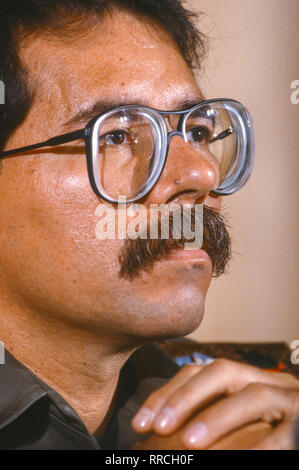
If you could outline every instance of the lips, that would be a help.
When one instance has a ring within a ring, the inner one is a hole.
[[[211,260],[209,256],[205,250],[201,249],[188,250],[183,248],[178,248],[174,250],[173,250],[169,253],[165,259],[167,260],[171,260],[175,261],[184,260],[188,261],[189,260],[193,261],[192,260],[203,263],[211,263]]]
[[[230,237],[223,218],[219,212],[210,208],[203,206],[203,244],[201,250],[184,250],[185,243],[190,243],[190,240],[184,238],[179,240],[175,239],[172,232],[173,222],[170,217],[170,239],[165,239],[161,238],[157,239],[141,239],[141,238],[125,240],[119,256],[120,268],[120,276],[127,279],[131,279],[139,274],[141,270],[146,270],[152,267],[155,262],[164,260],[175,261],[183,267],[184,263],[190,267],[197,265],[211,270],[213,277],[218,277],[225,272],[225,269],[231,257],[231,244]],[[192,209],[191,218],[192,231],[194,232],[195,228],[195,213]]]

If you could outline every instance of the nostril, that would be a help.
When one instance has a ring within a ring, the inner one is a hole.
[[[177,199],[182,198],[182,195],[186,200],[190,199],[190,203],[192,203],[193,204],[196,197],[197,199],[200,197],[197,190],[188,189],[190,190],[185,190],[178,192],[174,194],[170,197],[167,200],[165,204],[168,204],[176,200]]]

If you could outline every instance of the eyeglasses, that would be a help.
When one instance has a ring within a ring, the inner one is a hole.
[[[201,102],[190,109],[182,111],[161,111],[146,106],[132,105],[117,107],[99,115],[90,121],[84,129],[61,135],[40,143],[0,153],[0,158],[35,149],[55,146],[81,139],[85,141],[88,174],[91,186],[96,195],[111,203],[117,203],[124,196],[127,203],[132,203],[144,197],[156,184],[166,163],[170,141],[173,136],[181,136],[200,156],[217,165],[221,179],[218,188],[212,191],[216,195],[228,195],[234,193],[245,185],[253,169],[254,157],[254,136],[252,120],[248,110],[239,102],[229,99],[213,99]]]

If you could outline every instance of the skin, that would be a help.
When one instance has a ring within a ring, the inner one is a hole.
[[[118,278],[118,256],[123,240],[98,240],[95,235],[95,210],[102,202],[90,188],[86,168],[84,148],[79,142],[47,151],[41,151],[3,160],[0,177],[0,245],[0,321],[1,339],[11,353],[62,395],[79,414],[92,434],[104,430],[111,409],[120,369],[131,354],[138,346],[159,338],[182,336],[190,333],[199,326],[203,315],[205,298],[211,279],[211,262],[165,260],[155,264],[152,270],[131,281]],[[35,91],[34,102],[26,118],[8,141],[6,150],[42,141],[53,136],[83,127],[86,123],[64,126],[79,110],[87,108],[102,98],[149,105],[158,109],[175,109],[182,100],[202,100],[202,95],[194,78],[176,46],[164,31],[125,13],[117,13],[75,44],[37,34],[21,44],[20,54],[29,74],[31,85]],[[182,432],[188,420],[195,419],[203,402],[210,402],[215,393],[211,384],[226,381],[226,387],[237,396],[249,383],[261,381],[260,370],[252,368],[249,373],[244,366],[238,365],[245,374],[240,384],[240,374],[229,373],[211,366],[204,396],[197,396],[198,382],[205,379],[202,369],[184,369],[145,404],[153,419],[144,425],[137,417],[132,424],[139,433],[151,429],[167,449],[169,436],[180,446],[188,446]],[[214,166],[177,136],[172,139],[167,163],[159,181],[143,202],[146,206],[170,202],[182,204],[199,202],[220,209],[221,199],[210,195],[211,190],[217,187],[219,176]],[[276,395],[272,402],[281,408],[288,419],[298,410],[298,382],[283,373],[279,387],[291,395],[296,388],[296,399],[282,400]],[[158,427],[158,415],[167,402],[176,416],[171,427]],[[232,418],[221,434],[226,434],[238,427]],[[249,402],[240,397],[236,410],[243,410]],[[276,378],[270,377],[266,386],[277,388]],[[185,402],[185,386],[191,399]],[[226,415],[231,416],[231,409],[226,410]]]
[[[135,445],[136,449],[233,449],[289,450],[294,448],[294,420],[299,410],[299,383],[292,375],[285,373],[277,374],[261,370],[254,367],[223,359],[218,359],[208,366],[189,365],[182,368],[174,378],[162,388],[156,391],[148,398],[132,421],[135,430],[142,433],[154,432],[153,436],[140,443]]]
[[[135,349],[149,340],[160,337],[181,336],[191,332],[200,324],[204,309],[204,299],[211,280],[211,263],[199,266],[195,263],[166,261],[155,265],[152,271],[133,281],[119,279],[118,255],[124,240],[98,240],[95,235],[97,219],[95,212],[101,201],[91,189],[87,175],[84,146],[81,142],[51,149],[51,153],[40,151],[2,160],[0,196],[2,202],[0,211],[1,229],[0,279],[1,339],[12,353],[66,398],[85,421],[89,430],[95,433],[107,412],[106,402],[111,402],[121,367]],[[76,44],[37,35],[23,43],[20,52],[22,61],[28,71],[31,86],[35,91],[35,100],[25,120],[10,138],[6,148],[15,148],[84,127],[86,123],[64,126],[79,110],[88,108],[102,98],[150,105],[159,109],[173,109],[184,99],[202,100],[200,90],[176,46],[165,33],[126,14],[117,14]],[[209,197],[209,191],[218,184],[216,171],[204,157],[200,158],[180,137],[172,138],[168,161],[163,174],[156,186],[143,202],[146,206],[172,201],[180,204],[209,200],[216,206],[220,201]]]

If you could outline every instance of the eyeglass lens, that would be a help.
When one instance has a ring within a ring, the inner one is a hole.
[[[132,109],[116,110],[102,120],[98,132],[98,150],[96,162],[96,173],[97,180],[106,196],[117,201],[118,197],[125,196],[127,200],[135,198],[140,194],[157,169],[157,161],[160,157],[157,147],[157,126],[153,125],[152,118],[142,109],[134,108]],[[204,158],[216,166],[220,176],[220,184],[234,169],[234,159],[236,142],[234,133],[227,132],[224,138],[216,138],[233,126],[232,120],[228,111],[220,105],[209,106],[199,108],[187,116],[183,130],[185,140]],[[173,123],[173,118],[168,121]],[[176,116],[171,116],[176,120]]]

